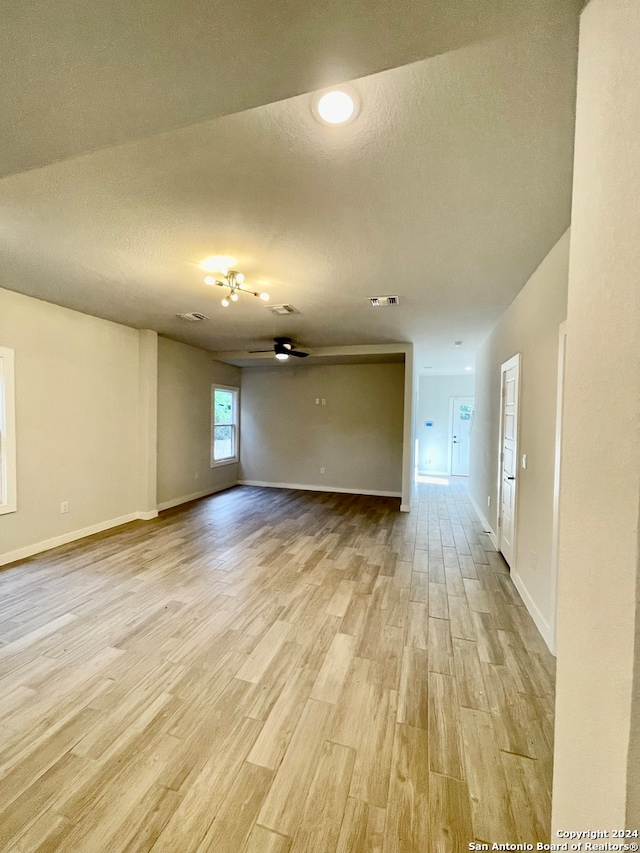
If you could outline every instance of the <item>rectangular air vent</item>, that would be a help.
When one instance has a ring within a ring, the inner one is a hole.
[[[399,304],[399,298],[396,296],[378,296],[376,297],[371,297],[370,300],[372,307],[381,307],[397,305]]]
[[[182,319],[193,322],[207,320],[211,319],[208,316],[198,312],[190,312],[186,313],[177,314],[176,316]]]
[[[265,306],[270,313],[277,315],[281,315],[299,313],[294,307],[288,304],[283,304],[281,305],[269,305]]]

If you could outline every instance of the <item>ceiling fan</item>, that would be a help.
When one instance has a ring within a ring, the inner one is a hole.
[[[274,337],[274,344],[273,349],[249,351],[255,353],[274,352],[276,358],[283,361],[288,359],[291,356],[299,358],[304,358],[308,357],[309,353],[297,350],[290,337]]]

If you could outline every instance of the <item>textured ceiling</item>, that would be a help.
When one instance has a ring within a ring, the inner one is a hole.
[[[2,103],[0,206],[0,286],[216,350],[253,349],[282,333],[310,347],[413,341],[421,361],[438,369],[461,370],[472,352],[570,222],[570,210],[578,4],[574,2],[436,2],[398,6],[342,1],[314,8],[307,4],[157,3],[87,4],[66,0],[67,12],[44,3],[12,3],[4,27]],[[204,286],[198,262],[212,254],[232,254],[251,285],[268,290],[274,303],[289,302],[301,313],[277,319],[250,296],[224,310],[219,289]],[[288,96],[346,76],[352,78],[363,103],[358,119],[343,128],[322,127],[311,115],[309,95]],[[366,297],[389,293],[400,296],[399,307],[372,309]],[[204,311],[212,320],[186,324],[175,313]],[[454,338],[466,341],[461,351],[452,348]]]

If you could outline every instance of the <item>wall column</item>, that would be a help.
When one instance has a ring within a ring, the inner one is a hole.
[[[560,537],[558,587],[558,650],[553,830],[623,829],[628,818],[640,830],[638,794],[638,568],[640,485],[640,49],[640,3],[636,0],[591,0],[582,14],[579,58],[575,165],[570,258],[560,510]]]
[[[138,346],[138,511],[140,518],[149,519],[157,516],[157,400],[158,376],[158,334],[151,330],[140,330]]]

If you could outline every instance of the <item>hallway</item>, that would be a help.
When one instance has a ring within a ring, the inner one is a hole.
[[[470,841],[535,843],[549,840],[553,712],[554,663],[509,578],[507,567],[476,520],[462,485],[420,484],[413,512],[400,515],[395,499],[240,487],[28,560],[0,573],[0,803],[0,851],[11,851],[223,853],[414,853],[467,850]]]

